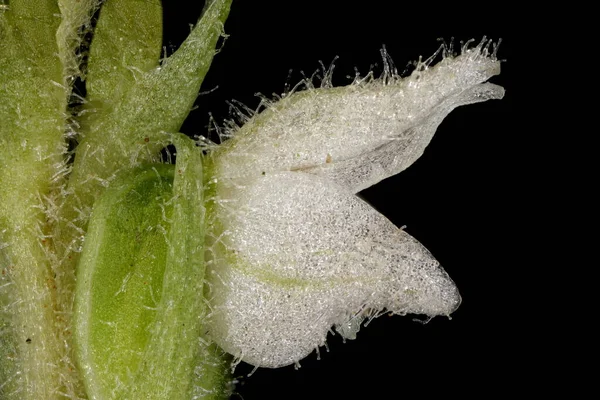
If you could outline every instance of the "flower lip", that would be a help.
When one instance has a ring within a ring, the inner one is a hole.
[[[345,188],[321,177],[299,172],[281,172],[266,175],[260,178],[240,180],[221,179],[215,189],[216,206],[213,214],[217,220],[208,224],[222,229],[208,233],[212,237],[207,256],[210,271],[208,275],[212,312],[207,326],[213,339],[225,350],[256,366],[277,368],[298,361],[323,344],[332,325],[345,337],[352,338],[360,326],[362,310],[369,309],[402,314],[449,315],[459,305],[460,297],[454,283],[428,251],[418,242]]]

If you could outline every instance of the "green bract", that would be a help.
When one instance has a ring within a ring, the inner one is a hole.
[[[131,384],[130,376],[140,369],[160,300],[168,249],[166,235],[170,231],[172,184],[173,170],[172,166],[155,165],[132,170],[113,181],[110,188],[96,203],[86,237],[86,242],[78,265],[75,316],[75,326],[78,361],[84,375],[88,395],[93,398],[122,398]]]
[[[100,3],[94,0],[14,0],[0,4],[0,263],[0,399],[106,398],[112,393],[120,398],[185,398],[210,393],[221,396],[228,391],[222,352],[206,340],[199,341],[204,304],[203,296],[189,296],[202,292],[203,275],[201,175],[202,163],[190,144],[166,132],[177,132],[190,110],[212,60],[232,0],[209,0],[199,21],[188,38],[172,56],[160,61],[162,45],[162,14],[160,1],[109,0],[103,3],[89,53],[87,68],[80,67],[82,36],[91,29],[90,19]],[[72,321],[77,266],[93,204],[100,198],[95,225],[106,215],[125,215],[156,227],[163,223],[164,232],[156,235],[143,231],[139,240],[127,246],[123,236],[126,220],[108,220],[106,226],[114,229],[95,233],[87,240],[79,276],[91,275],[89,280],[78,280],[77,326]],[[162,184],[145,180],[141,165],[158,161],[159,150],[175,140],[180,156],[174,182],[170,166],[156,165]],[[144,281],[134,277],[121,297],[112,298],[110,276],[93,274],[104,270],[131,272],[137,268],[153,280],[152,291],[143,291]],[[124,189],[137,185],[141,179],[154,194],[144,204],[113,203],[116,197],[132,195]],[[88,95],[82,107],[68,102],[76,76],[86,80]],[[113,337],[99,321],[104,318],[130,329]],[[135,258],[135,247],[145,243],[148,263],[123,264]],[[118,251],[119,258],[90,258],[90,252],[109,254]],[[77,140],[76,157],[67,152],[67,140]],[[103,304],[86,314],[81,310],[85,304]],[[153,311],[145,308],[148,295],[157,302]],[[166,202],[163,210],[153,197],[161,197]],[[73,331],[79,346],[74,350]]]
[[[178,157],[176,166],[160,164],[149,165],[128,171],[114,180],[105,194],[96,202],[86,237],[86,243],[78,266],[75,317],[76,342],[79,365],[83,373],[88,397],[102,399],[145,399],[152,398],[177,399],[192,398],[194,390],[202,390],[206,393],[227,394],[224,373],[228,363],[219,360],[198,356],[209,351],[207,341],[199,341],[206,306],[202,297],[204,278],[204,216],[201,153],[193,149],[194,143],[184,137],[177,140]],[[206,374],[216,369],[221,382],[216,388],[204,382]],[[202,377],[195,370],[196,366],[202,369]]]

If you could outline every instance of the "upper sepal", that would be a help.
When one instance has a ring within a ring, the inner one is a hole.
[[[504,91],[501,87],[484,82],[500,72],[500,62],[488,50],[490,42],[483,41],[474,48],[463,47],[462,54],[455,57],[448,55],[433,68],[422,62],[411,75],[405,78],[393,75],[379,79],[363,81],[346,87],[310,89],[289,95],[252,118],[236,132],[220,151],[217,167],[219,176],[232,178],[258,176],[264,172],[285,171],[302,171],[324,176],[357,192],[405,169],[420,157],[442,120],[456,107],[503,97]]]

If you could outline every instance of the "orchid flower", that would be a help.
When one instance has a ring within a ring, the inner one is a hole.
[[[0,0],[0,397],[8,399],[223,399],[232,393],[231,356],[259,367],[274,368],[296,363],[323,345],[332,328],[345,338],[354,339],[364,321],[385,313],[449,316],[462,302],[456,285],[424,246],[356,196],[358,192],[409,167],[425,150],[439,124],[455,107],[503,97],[503,89],[486,81],[501,70],[494,44],[484,39],[477,46],[467,42],[456,56],[451,48],[441,47],[442,60],[433,67],[434,56],[420,63],[406,79],[398,75],[385,51],[383,76],[358,78],[348,87],[332,87],[329,70],[318,89],[308,81],[275,101],[264,100],[264,106],[240,126],[231,123],[221,130],[229,139],[218,145],[177,133],[192,107],[215,53],[233,0],[206,0],[202,15],[182,45],[170,56],[162,58],[162,2],[158,0]],[[165,160],[160,151],[174,147],[177,158]],[[78,93],[75,81],[85,81],[85,98]]]
[[[325,87],[297,92],[286,96],[249,120],[212,154],[209,206],[213,217],[209,222],[208,262],[212,312],[209,325],[211,337],[226,351],[255,366],[274,368],[296,363],[324,343],[332,325],[345,338],[354,339],[363,320],[386,310],[395,314],[450,315],[460,304],[461,298],[454,283],[429,252],[417,241],[354,194],[403,170],[420,157],[443,119],[456,107],[503,97],[503,88],[485,81],[500,72],[500,63],[489,49],[491,42],[484,39],[475,47],[463,46],[459,57],[445,53],[442,61],[431,68],[430,60],[420,63],[412,74],[404,79],[392,73],[384,51],[388,68],[381,79],[360,81],[343,88]]]

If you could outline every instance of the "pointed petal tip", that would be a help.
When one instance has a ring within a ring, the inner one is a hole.
[[[439,291],[436,296],[433,297],[429,300],[431,305],[428,313],[426,313],[429,317],[438,316],[446,316],[448,317],[458,309],[462,301],[462,298],[456,285],[446,272],[445,272],[440,265],[438,267],[444,277],[442,281],[438,284]]]
[[[462,298],[456,285],[451,280],[452,286],[443,291],[442,298],[442,308],[448,310],[447,313],[441,314],[449,317],[452,314],[459,308],[462,302]]]
[[[462,298],[457,287],[443,269],[439,265],[434,269],[413,267],[413,271],[418,273],[415,279],[404,277],[403,281],[399,281],[393,285],[397,288],[390,298],[390,303],[385,307],[395,314],[421,314],[429,317],[442,316],[449,316],[458,309],[462,301]]]

